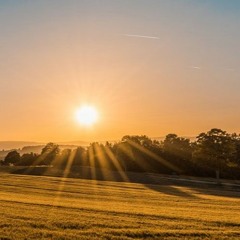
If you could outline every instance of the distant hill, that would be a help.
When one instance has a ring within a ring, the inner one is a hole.
[[[3,150],[8,151],[6,150],[21,149],[25,147],[36,147],[45,145],[47,143],[42,142],[38,142],[22,141],[0,141],[0,151]],[[73,146],[85,146],[89,145],[89,142],[85,141],[68,141],[64,142],[55,142],[60,145],[68,146],[72,147]]]
[[[31,153],[31,152],[35,153],[40,154],[43,148],[46,144],[46,143],[31,142],[17,141],[0,141],[0,160],[3,160],[8,153],[13,150],[17,150],[21,155],[27,153]],[[89,145],[89,143],[88,142],[80,141],[76,141],[72,142],[57,142],[57,144],[59,144],[60,149],[73,149],[79,146],[85,147]]]
[[[31,146],[44,145],[45,143],[36,142],[24,141],[0,141],[0,150],[6,150],[17,149],[21,149],[26,146]]]

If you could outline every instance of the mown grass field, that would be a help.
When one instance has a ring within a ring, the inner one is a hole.
[[[240,192],[213,188],[209,189],[167,185],[156,185],[119,182],[112,182],[74,179],[63,179],[54,177],[38,176],[15,175],[1,173],[0,178],[0,239],[180,239],[240,239]]]

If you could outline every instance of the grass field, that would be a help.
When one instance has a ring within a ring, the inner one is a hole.
[[[0,176],[0,239],[180,239],[240,239],[240,192],[214,188],[209,189],[167,185],[156,185],[144,184],[73,179],[63,179],[54,177],[2,174]]]

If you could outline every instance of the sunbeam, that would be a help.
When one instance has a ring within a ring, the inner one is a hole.
[[[168,161],[157,155],[146,148],[145,148],[142,146],[130,140],[128,140],[129,144],[135,148],[139,150],[143,153],[144,153],[154,159],[160,163],[161,163],[167,167],[179,173],[181,172],[181,169],[176,166],[175,166]]]
[[[128,182],[129,180],[129,179],[124,171],[124,168],[120,165],[119,161],[115,156],[109,147],[106,144],[105,149],[106,153],[111,161],[112,161],[113,165],[114,165],[121,176],[123,180]]]

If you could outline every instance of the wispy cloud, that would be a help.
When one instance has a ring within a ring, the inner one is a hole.
[[[199,70],[202,68],[198,66],[191,66],[190,68],[194,69]]]
[[[153,39],[159,39],[159,37],[155,36],[142,35],[128,34],[122,34],[123,36],[130,37],[140,38]]]

